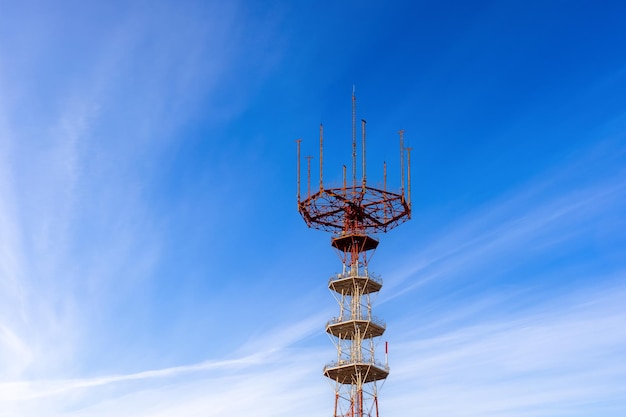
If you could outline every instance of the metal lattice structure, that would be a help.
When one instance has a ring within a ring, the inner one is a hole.
[[[335,393],[334,417],[379,417],[377,384],[386,379],[389,373],[387,358],[387,346],[385,342],[385,360],[383,364],[376,359],[375,351],[385,330],[385,323],[372,314],[372,297],[382,289],[382,279],[369,271],[369,261],[379,242],[373,235],[386,232],[411,218],[410,187],[410,148],[404,148],[402,130],[400,136],[401,192],[388,191],[386,183],[386,162],[384,166],[384,181],[383,189],[367,186],[365,148],[365,120],[362,121],[362,179],[357,183],[356,174],[356,99],[353,91],[352,102],[352,184],[348,187],[344,165],[343,187],[325,188],[323,182],[323,126],[320,125],[320,169],[319,190],[311,194],[311,157],[307,157],[307,198],[301,198],[300,187],[300,140],[297,140],[298,162],[298,190],[297,194],[298,210],[309,227],[332,233],[331,245],[339,253],[342,263],[342,272],[330,278],[328,285],[339,306],[339,315],[327,322],[326,329],[337,350],[336,360],[324,366],[324,375],[332,381]],[[404,151],[408,154],[407,169],[407,196],[405,196]]]

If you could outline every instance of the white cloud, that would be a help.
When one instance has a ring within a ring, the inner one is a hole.
[[[148,15],[143,7],[120,8],[117,16],[104,15],[83,33],[90,38],[88,50],[67,50],[66,39],[79,26],[64,25],[64,13],[35,18],[37,11],[21,11],[26,22],[40,21],[28,43],[20,51],[19,59],[3,62],[0,71],[0,84],[6,93],[0,103],[0,290],[0,352],[0,379],[18,379],[22,375],[46,376],[62,370],[71,374],[78,353],[97,349],[88,338],[96,320],[111,313],[126,293],[134,291],[153,276],[162,237],[144,194],[153,180],[150,166],[167,146],[178,139],[173,132],[200,111],[211,111],[199,103],[222,85],[221,81],[238,57],[226,41],[232,38],[240,17],[236,7],[216,4],[203,8],[158,5]],[[67,75],[55,74],[55,82],[39,84],[20,74],[39,74],[52,64],[68,70]],[[55,63],[49,62],[42,50],[55,51]],[[6,42],[2,52],[8,54],[18,43]],[[89,10],[78,7],[71,12],[79,15]],[[10,39],[20,39],[20,33],[9,32]],[[79,73],[71,72],[74,64],[83,69]],[[190,20],[190,14],[202,10]]]
[[[599,143],[569,164],[558,169],[495,201],[487,202],[485,206],[457,222],[431,241],[423,242],[412,248],[413,254],[408,254],[404,267],[394,272],[386,281],[384,302],[415,290],[435,279],[491,274],[494,270],[485,271],[481,268],[500,266],[504,259],[509,259],[511,268],[523,262],[532,263],[542,259],[543,254],[558,253],[567,250],[570,245],[596,238],[597,230],[612,226],[605,225],[626,203],[623,192],[626,188],[626,174],[620,164],[621,151],[612,140]],[[597,173],[584,181],[580,181],[580,174],[596,166]],[[614,229],[610,232],[615,235],[620,233],[620,229]]]
[[[621,359],[626,353],[626,331],[622,325],[626,319],[626,310],[621,306],[626,289],[622,287],[614,287],[599,291],[587,290],[544,305],[538,305],[510,317],[499,317],[495,309],[487,309],[482,316],[461,327],[444,327],[435,335],[416,340],[406,340],[394,345],[392,353],[392,371],[385,400],[386,408],[394,414],[407,407],[429,413],[433,416],[503,416],[560,414],[578,415],[575,410],[591,404],[605,404],[617,410],[626,410],[623,394],[626,390],[626,366]]]
[[[39,119],[50,122],[36,129],[46,146],[20,126],[25,125],[21,110],[0,101],[0,381],[0,416],[189,416],[200,415],[311,416],[330,412],[333,398],[320,373],[328,353],[300,347],[298,341],[322,329],[328,312],[298,319],[290,312],[276,319],[275,327],[264,328],[236,349],[236,358],[217,357],[189,365],[149,368],[137,372],[113,371],[89,372],[77,364],[81,352],[122,361],[88,336],[110,337],[128,321],[107,322],[128,293],[150,292],[148,282],[155,276],[164,236],[144,194],[160,161],[156,156],[177,142],[176,129],[201,112],[214,124],[230,119],[244,107],[242,87],[238,85],[234,100],[224,100],[233,67],[248,55],[235,48],[244,25],[235,7],[214,5],[212,19],[191,19],[177,4],[144,18],[144,10],[135,9],[92,44],[86,71],[57,85],[51,114]],[[591,403],[619,402],[625,386],[624,351],[626,336],[620,326],[626,319],[621,303],[625,291],[615,288],[606,293],[593,293],[587,301],[575,299],[499,316],[500,294],[482,294],[478,302],[448,311],[449,303],[439,307],[430,315],[439,317],[425,335],[408,323],[397,323],[394,332],[408,336],[393,344],[392,376],[381,397],[382,410],[403,416],[408,410],[436,415],[484,415],[503,416],[570,413],[571,408]],[[623,204],[624,171],[571,188],[571,166],[546,182],[540,181],[477,212],[407,258],[405,268],[386,282],[383,303],[407,294],[437,278],[455,279],[470,269],[476,271],[529,244],[544,253],[588,234],[587,226]],[[23,102],[38,100],[28,81],[4,79],[0,83],[20,91]],[[160,307],[141,303],[159,300],[137,297],[134,310]],[[230,308],[249,308],[248,300],[228,300]],[[32,67],[38,67],[38,54],[30,50]],[[246,320],[254,320],[253,313],[245,312]]]
[[[273,338],[267,339],[265,346],[255,345],[259,350],[247,356],[230,359],[207,361],[192,365],[167,368],[122,375],[66,380],[9,382],[0,384],[0,409],[12,416],[28,416],[36,409],[39,416],[73,415],[94,416],[115,414],[121,416],[196,415],[200,412],[204,415],[248,415],[252,413],[260,416],[289,415],[319,408],[315,398],[330,392],[322,381],[319,364],[324,362],[319,352],[289,348],[290,344],[302,337],[301,333],[293,339],[279,340],[284,345],[278,346]],[[310,319],[295,325],[290,328],[308,328]]]

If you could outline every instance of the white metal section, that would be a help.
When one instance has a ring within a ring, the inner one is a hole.
[[[339,315],[331,319],[327,324],[327,331],[337,351],[336,361],[328,364],[324,369],[325,375],[334,381],[334,387],[336,395],[336,413],[334,417],[360,416],[377,417],[377,383],[385,380],[389,371],[387,363],[379,363],[376,359],[375,351],[385,327],[384,322],[373,315],[372,302],[383,284],[380,277],[370,274],[364,264],[358,261],[351,265],[342,264],[342,273],[332,276],[328,285],[339,306]]]

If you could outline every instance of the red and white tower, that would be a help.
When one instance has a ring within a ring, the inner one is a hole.
[[[362,143],[361,147],[362,177],[357,182],[356,98],[353,91],[352,100],[352,176],[351,185],[347,182],[345,165],[342,188],[326,188],[323,183],[323,127],[320,125],[320,168],[319,189],[311,193],[311,157],[307,157],[307,197],[301,196],[300,172],[300,140],[297,141],[298,161],[297,175],[298,189],[297,196],[298,210],[309,227],[332,233],[331,245],[339,253],[342,264],[341,273],[331,277],[328,285],[339,306],[339,314],[327,323],[326,330],[336,347],[337,353],[336,359],[324,367],[324,375],[334,382],[335,394],[334,417],[379,417],[377,383],[386,379],[389,373],[385,343],[385,362],[377,360],[375,353],[385,329],[385,323],[373,314],[371,298],[382,289],[382,279],[369,271],[369,262],[379,242],[373,235],[386,232],[409,219],[411,215],[410,188],[410,148],[404,148],[402,130],[400,136],[401,188],[398,193],[386,189],[386,163],[384,167],[383,189],[367,186],[366,170],[365,121],[362,120]],[[405,196],[405,151],[407,151],[407,184]]]

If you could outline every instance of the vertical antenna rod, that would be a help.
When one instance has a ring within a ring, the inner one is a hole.
[[[352,160],[353,182],[353,188],[356,188],[356,102],[355,89],[353,85],[352,104]]]
[[[404,130],[400,130],[399,132],[400,138],[400,151],[401,173],[401,190],[402,198],[404,199],[405,184],[404,167],[404,153],[403,138]]]
[[[362,174],[362,185],[364,189],[366,186],[366,122],[363,118],[362,121]]]
[[[296,140],[297,146],[297,202],[300,203],[300,191],[301,193],[300,178],[301,174],[300,161],[301,160],[300,153],[301,143],[302,139],[298,139]]]
[[[312,156],[306,156],[307,162],[307,198],[310,198],[311,194],[311,162]]]
[[[410,159],[412,147],[408,147],[407,149],[406,147],[408,160],[407,163],[407,167],[408,173],[407,171],[408,181],[408,185],[407,183],[408,191],[408,202],[409,210],[411,207],[411,157]],[[410,217],[410,209],[409,211],[409,219]]]
[[[319,187],[321,192],[323,189],[323,124],[320,124],[319,140],[320,144],[320,159],[319,166],[320,164],[319,171],[320,180]]]
[[[386,161],[384,161],[384,191],[386,191],[387,178],[387,174]]]

